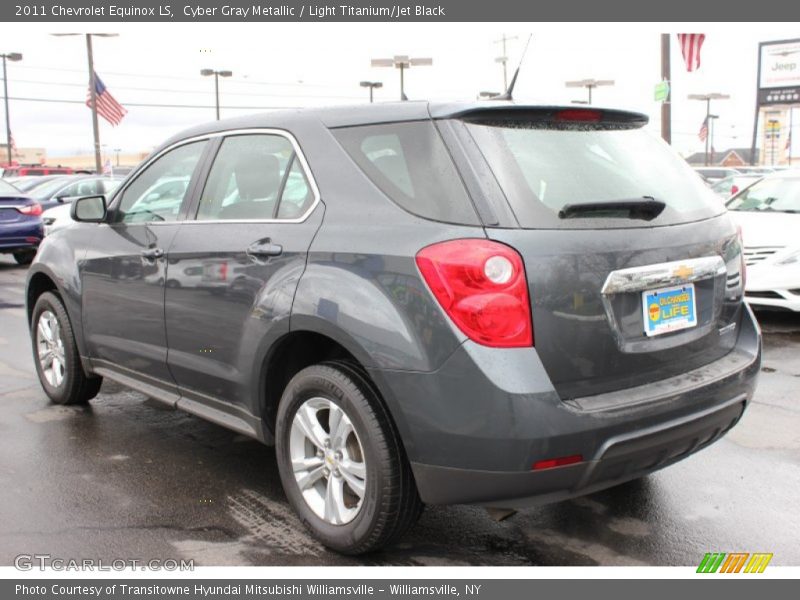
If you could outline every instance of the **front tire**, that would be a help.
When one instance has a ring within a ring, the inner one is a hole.
[[[304,524],[324,545],[341,553],[355,555],[379,549],[404,533],[420,514],[422,507],[402,445],[385,409],[370,382],[353,367],[339,363],[326,363],[302,369],[288,384],[279,404],[276,429],[276,449],[281,480],[289,502]]]
[[[33,346],[34,361],[40,382],[47,396],[57,405],[84,404],[96,396],[100,389],[103,380],[99,377],[89,377],[83,370],[72,327],[65,309],[59,297],[50,292],[45,292],[38,299],[34,307],[31,323],[31,335]]]
[[[26,250],[22,251],[14,252],[13,256],[18,265],[30,265],[34,258],[36,254],[36,250]]]

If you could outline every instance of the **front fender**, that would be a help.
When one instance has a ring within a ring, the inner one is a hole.
[[[26,306],[29,323],[34,307],[33,289],[31,285],[34,280],[45,276],[53,282],[69,316],[79,353],[83,358],[87,355],[83,332],[81,304],[81,282],[79,266],[85,255],[85,249],[71,242],[81,235],[90,235],[89,226],[76,224],[51,236],[46,237],[40,246],[34,261],[29,269],[26,282]]]

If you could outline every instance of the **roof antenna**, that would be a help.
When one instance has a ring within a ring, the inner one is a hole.
[[[516,69],[507,90],[502,94],[492,97],[491,100],[500,101],[509,101],[513,100],[513,92],[519,73],[523,61],[532,37],[530,33],[528,39],[522,53],[519,64]]]

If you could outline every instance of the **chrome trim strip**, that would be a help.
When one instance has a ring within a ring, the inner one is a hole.
[[[649,289],[683,284],[722,275],[727,272],[725,263],[721,257],[717,255],[630,268],[613,271],[609,274],[600,292],[605,296],[620,293],[642,291]]]
[[[221,131],[185,139],[168,146],[152,156],[136,170],[132,177],[128,178],[124,185],[116,190],[110,203],[109,207],[121,197],[129,186],[156,160],[168,152],[180,146],[198,141],[209,140],[220,137],[228,137],[238,135],[256,134],[277,135],[289,140],[302,167],[314,194],[314,200],[304,214],[294,219],[208,220],[187,219],[182,221],[152,222],[147,224],[173,224],[230,223],[301,223],[307,219],[321,201],[320,191],[302,149],[293,134],[286,130],[271,128],[250,128]],[[109,225],[119,225],[123,223],[109,223]]]

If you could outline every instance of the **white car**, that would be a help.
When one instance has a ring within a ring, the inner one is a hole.
[[[755,308],[786,309],[800,313],[800,170],[778,172],[766,177],[740,192],[727,202],[727,207],[742,231],[746,269],[745,299]]]
[[[45,236],[50,235],[56,231],[74,223],[70,215],[71,203],[64,203],[46,210],[42,214],[42,219],[44,226],[44,232]]]

